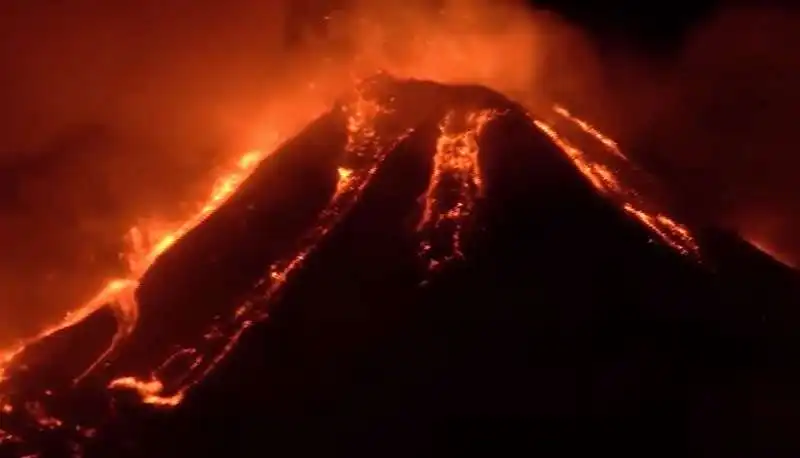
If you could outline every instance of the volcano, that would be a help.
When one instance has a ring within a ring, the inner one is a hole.
[[[733,447],[755,378],[750,368],[767,365],[776,373],[791,366],[787,348],[796,348],[798,282],[794,272],[731,233],[685,217],[689,203],[671,200],[670,193],[592,126],[561,107],[539,114],[485,87],[448,85],[379,75],[362,82],[331,109],[269,154],[247,156],[224,198],[180,231],[154,243],[137,230],[129,234],[134,244],[150,246],[132,267],[133,277],[112,282],[96,297],[60,324],[6,352],[0,371],[0,451],[11,456],[248,456],[255,452],[301,455],[318,452],[402,456],[449,453],[457,449],[513,443],[566,453],[579,450],[586,440],[600,449],[671,456],[701,447]]]

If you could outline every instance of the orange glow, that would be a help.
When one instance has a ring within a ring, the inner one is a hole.
[[[745,234],[744,238],[752,245],[760,251],[788,267],[794,268],[796,269],[797,267],[790,257],[783,252],[780,251],[767,241],[765,240],[758,239],[754,236],[746,236]]]
[[[504,94],[514,94],[531,109],[544,100],[550,105],[549,94],[542,94],[545,43],[552,35],[547,20],[518,9],[488,1],[471,0],[434,11],[398,1],[386,19],[383,2],[367,2],[362,11],[328,21],[331,42],[346,42],[347,53],[326,42],[275,67],[292,83],[278,83],[267,93],[230,95],[259,101],[266,106],[255,117],[245,116],[235,135],[237,146],[206,193],[190,200],[192,211],[188,218],[144,218],[114,236],[125,240],[126,275],[109,275],[94,294],[38,333],[0,350],[0,414],[27,412],[43,428],[59,428],[62,422],[48,414],[41,404],[20,402],[12,404],[3,399],[5,384],[22,359],[26,348],[83,321],[104,307],[114,312],[118,327],[109,345],[74,381],[78,384],[91,374],[111,374],[104,382],[109,390],[131,392],[144,403],[166,409],[176,406],[229,354],[250,327],[267,316],[272,300],[295,272],[306,262],[326,235],[351,211],[390,151],[412,131],[395,132],[385,138],[377,134],[376,119],[391,109],[358,89],[342,105],[347,137],[343,156],[330,172],[336,185],[312,227],[300,236],[294,251],[273,262],[255,287],[258,297],[242,303],[203,332],[202,342],[214,342],[214,350],[204,352],[197,342],[182,345],[140,373],[115,373],[112,356],[132,336],[140,317],[135,295],[142,279],[159,258],[230,199],[257,168],[266,162],[281,143],[326,109],[357,77],[385,70],[393,75],[449,83],[482,84]],[[491,110],[468,111],[454,110],[441,119],[428,186],[421,198],[423,209],[417,226],[420,242],[419,255],[430,271],[463,257],[465,233],[481,199],[484,185],[479,158],[479,139],[486,126],[502,114]],[[554,142],[597,191],[619,203],[623,211],[677,251],[694,257],[700,252],[689,230],[662,212],[651,210],[620,170],[631,165],[615,141],[559,105],[553,108],[559,120],[546,123],[538,119],[532,122]],[[591,149],[567,134],[560,121],[577,128],[595,141]],[[16,438],[0,429],[0,444]],[[238,154],[256,144],[259,148]]]
[[[149,381],[140,381],[133,377],[122,377],[111,382],[108,388],[126,389],[135,391],[140,397],[143,403],[158,406],[165,406],[172,407],[178,405],[184,396],[183,392],[179,392],[171,396],[165,397],[160,395],[164,388],[163,384],[159,381],[154,379]]]
[[[55,429],[62,426],[63,422],[60,420],[49,415],[45,410],[41,403],[34,401],[25,403],[25,409],[30,416],[38,425],[42,429]]]
[[[445,6],[432,8],[423,2],[389,1],[385,3],[356,2],[352,9],[338,11],[326,18],[325,37],[315,37],[310,46],[303,46],[276,65],[281,71],[268,81],[248,86],[249,90],[218,91],[234,101],[213,99],[210,104],[190,107],[187,111],[212,112],[216,117],[219,104],[225,118],[208,127],[215,130],[233,123],[234,132],[224,132],[243,150],[257,144],[261,149],[230,157],[228,169],[220,172],[213,188],[207,195],[200,194],[188,200],[195,213],[187,218],[141,216],[141,220],[132,219],[127,234],[113,234],[128,243],[124,257],[127,263],[127,273],[97,286],[97,293],[87,296],[84,304],[61,308],[69,314],[49,319],[35,335],[0,349],[0,380],[23,347],[78,323],[101,307],[112,307],[121,320],[118,334],[105,357],[132,331],[138,316],[133,294],[143,273],[185,234],[216,210],[281,139],[287,138],[329,107],[334,99],[353,83],[354,77],[370,75],[382,69],[394,75],[446,82],[479,83],[501,90],[528,94],[542,64],[536,48],[549,34],[542,31],[555,19],[540,17],[513,5],[479,0],[447,2]],[[369,119],[377,114],[378,104],[361,97],[349,105],[348,129],[365,139],[375,134],[369,130]],[[340,188],[343,193],[360,183],[362,171],[360,165],[342,164],[342,170],[353,170],[349,174],[340,172]],[[184,111],[180,102],[195,102],[169,97],[170,91],[155,91],[164,98],[164,109]],[[190,86],[204,77],[200,72],[181,74],[180,86]],[[178,204],[173,197],[159,196],[168,208]],[[191,131],[191,139],[202,138],[202,132]],[[166,130],[175,126],[165,121]],[[135,186],[131,186],[131,195],[136,196]],[[276,56],[262,56],[266,62]],[[231,109],[240,105],[248,110]]]

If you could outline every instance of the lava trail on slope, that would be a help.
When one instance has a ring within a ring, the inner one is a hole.
[[[699,376],[708,387],[719,374],[695,369],[710,361],[725,367],[735,349],[761,350],[765,294],[784,329],[799,323],[786,306],[798,297],[795,274],[731,235],[677,222],[678,208],[645,172],[634,167],[615,143],[560,106],[551,113],[529,114],[523,107],[486,88],[400,80],[381,75],[361,83],[335,107],[253,166],[214,208],[159,248],[158,243],[131,269],[136,275],[112,288],[73,319],[7,353],[0,386],[0,447],[16,455],[156,456],[243,455],[258,447],[314,447],[340,445],[382,446],[404,437],[407,447],[430,445],[430,435],[447,430],[454,419],[524,418],[574,436],[604,423],[635,430],[651,440],[667,433],[643,428],[649,419],[679,420],[689,407],[679,399],[656,395],[697,389],[685,380]],[[636,365],[668,348],[678,354],[646,362],[656,369],[635,374],[642,385],[635,394],[620,393],[610,366]],[[142,234],[132,232],[132,242],[147,245]]]

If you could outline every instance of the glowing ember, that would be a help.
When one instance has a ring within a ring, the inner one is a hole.
[[[9,433],[1,429],[0,430],[0,445],[9,444],[9,443],[18,442],[18,438],[12,434]]]
[[[170,407],[178,405],[184,396],[183,392],[179,392],[174,395],[166,397],[160,395],[164,388],[163,384],[159,380],[141,381],[133,377],[124,377],[112,381],[108,388],[121,388],[133,390],[141,397],[142,402],[152,405],[161,406],[168,406]]]
[[[56,418],[49,415],[45,410],[41,403],[33,401],[35,402],[29,402],[25,404],[26,411],[39,426],[42,429],[54,429],[62,426],[63,422]]]
[[[483,110],[476,112],[470,112],[460,116],[454,112],[448,113],[440,124],[440,134],[437,139],[430,182],[424,197],[424,211],[417,229],[426,234],[422,242],[421,255],[428,260],[429,268],[435,268],[452,259],[462,257],[462,238],[465,220],[473,214],[477,200],[482,194],[482,180],[478,157],[479,149],[477,140],[487,123],[497,116],[497,112],[490,110]]]

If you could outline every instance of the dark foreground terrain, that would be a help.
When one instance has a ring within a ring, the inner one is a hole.
[[[414,133],[393,147],[350,212],[329,231],[269,307],[270,317],[247,331],[231,355],[174,410],[151,409],[115,392],[112,410],[98,424],[98,435],[83,445],[85,456],[118,457],[243,456],[448,456],[466,452],[505,457],[517,450],[541,452],[541,456],[622,455],[641,456],[757,456],[798,443],[785,417],[799,418],[798,283],[791,272],[732,235],[695,224],[692,231],[702,253],[699,261],[658,241],[653,232],[621,210],[618,202],[602,197],[517,105],[483,88],[379,80],[374,90],[393,106],[378,134],[414,127]],[[114,363],[124,373],[149,367],[151,355],[247,297],[248,289],[317,217],[336,186],[336,169],[346,137],[342,115],[334,109],[280,149],[224,207],[161,258],[145,278],[138,292],[142,311],[139,327]],[[438,125],[447,112],[492,107],[505,113],[487,125],[479,141],[484,193],[464,235],[464,260],[456,259],[431,273],[419,257],[421,200],[430,182]],[[114,320],[104,311],[32,351],[43,369],[20,377],[29,391],[75,375],[68,361],[111,337]],[[78,412],[94,386],[91,377],[84,387],[67,391],[58,402]],[[33,436],[43,449],[64,450],[60,435]]]

